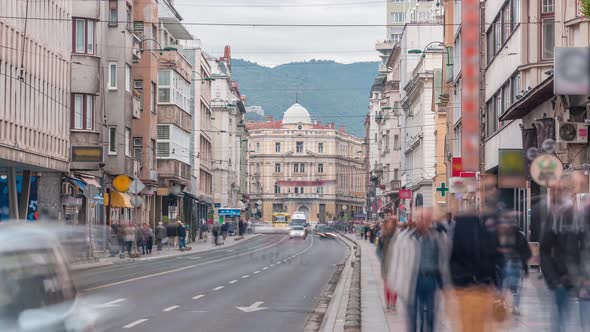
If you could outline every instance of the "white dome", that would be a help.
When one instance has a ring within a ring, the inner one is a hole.
[[[282,123],[285,124],[295,124],[300,123],[307,124],[311,124],[313,123],[310,115],[306,108],[299,104],[295,102],[288,110],[284,112]]]

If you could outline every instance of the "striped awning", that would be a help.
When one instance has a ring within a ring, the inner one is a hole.
[[[115,208],[134,208],[131,204],[131,198],[128,194],[115,191],[113,191],[109,194],[105,194],[104,199],[105,206],[109,206]]]

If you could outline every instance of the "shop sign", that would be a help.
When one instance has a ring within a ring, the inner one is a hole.
[[[102,147],[98,147],[90,146],[87,147],[83,146],[73,146],[71,149],[71,162],[94,162],[99,163],[103,162],[103,151]]]
[[[399,199],[412,199],[412,190],[408,189],[403,189],[399,191]]]

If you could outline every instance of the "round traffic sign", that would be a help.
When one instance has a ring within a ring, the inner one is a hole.
[[[130,200],[131,205],[136,208],[141,207],[143,203],[143,199],[139,196],[132,196]]]
[[[563,173],[563,165],[559,158],[553,155],[547,154],[542,154],[537,157],[532,161],[530,170],[531,176],[536,183],[542,186],[549,187],[557,185]]]

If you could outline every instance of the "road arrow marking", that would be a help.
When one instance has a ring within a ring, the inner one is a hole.
[[[247,313],[252,312],[268,309],[267,307],[261,307],[259,306],[265,302],[260,301],[252,304],[251,306],[247,307],[236,307],[237,309]]]
[[[214,291],[216,291],[224,288],[224,286],[220,286],[213,288]]]
[[[120,306],[119,302],[120,303],[126,300],[125,298],[120,298],[100,305],[96,305],[95,308],[105,308],[116,307]]]
[[[138,325],[148,320],[149,319],[140,319],[136,321],[135,321],[124,326],[123,328],[128,329],[133,328],[133,327]]]
[[[171,306],[162,310],[164,312],[169,312],[176,309],[180,307],[181,306],[175,305],[173,306]]]
[[[201,298],[205,296],[206,295],[201,295],[203,294],[195,296],[191,299],[193,299],[196,300]]]

